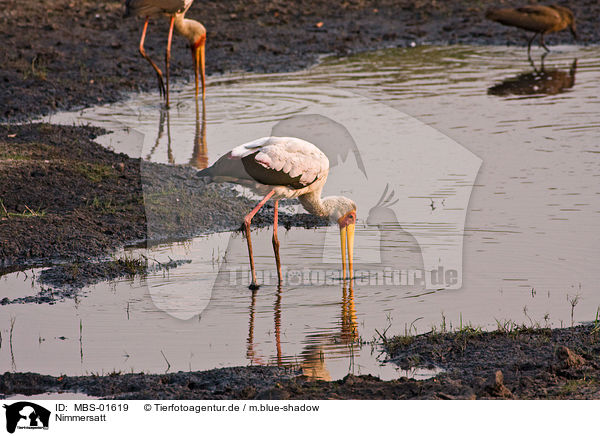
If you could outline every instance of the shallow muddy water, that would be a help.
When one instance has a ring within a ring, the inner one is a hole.
[[[299,136],[318,144],[329,156],[332,167],[325,193],[348,195],[358,203],[355,281],[345,284],[334,276],[340,260],[337,229],[280,231],[285,283],[277,289],[269,230],[258,230],[253,238],[261,288],[254,294],[247,289],[247,257],[244,240],[237,234],[204,235],[186,242],[135,250],[158,260],[189,259],[193,261],[169,272],[87,288],[84,298],[48,305],[11,305],[2,307],[0,363],[3,368],[55,374],[106,373],[114,370],[159,372],[262,363],[293,365],[318,378],[336,379],[350,372],[392,378],[402,375],[431,376],[434,368],[407,374],[377,360],[379,351],[368,343],[379,334],[422,333],[445,322],[447,327],[470,323],[492,329],[505,320],[558,327],[595,319],[599,305],[600,214],[600,121],[600,48],[555,47],[542,63],[536,50],[532,66],[521,48],[459,46],[388,50],[341,59],[329,59],[309,70],[292,74],[223,76],[209,80],[205,113],[193,103],[191,88],[179,88],[171,111],[160,110],[156,94],[140,94],[123,103],[49,117],[53,123],[92,123],[115,131],[99,139],[106,146],[148,160],[205,167],[234,146],[268,134]],[[37,286],[21,273],[0,278],[1,293],[11,298],[35,292]],[[14,319],[12,350],[9,345],[10,319]]]

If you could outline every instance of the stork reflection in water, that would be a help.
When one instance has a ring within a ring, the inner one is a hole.
[[[303,375],[314,380],[332,381],[331,373],[327,368],[327,357],[348,358],[348,373],[355,374],[355,351],[361,345],[357,342],[359,337],[358,330],[358,324],[354,296],[353,282],[351,279],[347,284],[343,282],[342,291],[341,311],[339,322],[339,332],[320,332],[307,335],[305,341],[306,345],[300,354],[302,371]]]
[[[533,71],[519,74],[515,76],[504,79],[501,83],[494,85],[488,89],[488,94],[503,97],[512,96],[533,96],[554,95],[570,90],[574,85],[577,66],[577,59],[574,59],[569,70],[560,70],[555,68],[547,69],[544,65],[544,55],[541,60],[541,66],[538,70],[532,62],[533,67]]]
[[[246,356],[251,364],[275,364],[279,366],[291,366],[300,365],[304,375],[312,379],[325,380],[332,380],[326,364],[328,354],[349,358],[349,371],[353,372],[355,346],[357,346],[358,334],[358,323],[354,299],[353,280],[343,282],[342,287],[341,311],[339,321],[339,331],[321,332],[307,335],[304,341],[305,345],[297,360],[295,355],[285,355],[282,346],[282,319],[284,315],[282,305],[284,293],[282,287],[278,286],[273,307],[275,344],[275,355],[271,357],[267,355],[260,356],[255,347],[256,303],[258,290],[253,290],[251,294],[251,302],[249,308],[249,325]]]
[[[172,151],[170,124],[170,114],[168,109],[162,108],[161,107],[159,115],[158,126],[156,138],[153,145],[147,155],[145,160],[151,161],[153,156],[158,148],[163,138],[165,131],[165,126],[166,124],[167,142],[167,162],[171,164],[175,163]]]
[[[208,159],[206,117],[206,109],[204,104],[201,110],[198,101],[195,104],[195,132],[192,141],[192,154],[189,160],[189,165],[198,169],[205,169],[208,165]],[[150,161],[154,157],[162,142],[163,138],[166,132],[166,156],[168,164],[176,164],[176,159],[174,154],[171,130],[171,117],[170,110],[161,107],[156,138],[153,145],[144,159]]]
[[[198,101],[196,101],[196,117],[195,132],[193,152],[189,163],[191,166],[200,170],[204,169],[208,167],[208,155],[206,133],[206,110],[205,105],[202,105],[201,118]]]

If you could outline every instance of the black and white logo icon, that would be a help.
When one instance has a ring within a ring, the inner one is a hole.
[[[22,401],[7,405],[2,405],[6,410],[6,428],[9,433],[14,433],[16,429],[48,429],[51,412],[43,407],[31,402]]]

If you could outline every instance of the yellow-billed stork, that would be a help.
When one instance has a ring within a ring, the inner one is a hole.
[[[279,281],[282,282],[281,264],[279,254],[279,241],[277,236],[278,218],[278,203],[280,199],[298,198],[303,207],[311,214],[326,218],[339,225],[342,255],[343,278],[346,279],[346,264],[348,265],[348,277],[353,278],[353,248],[357,206],[351,199],[341,196],[320,197],[329,172],[329,161],[326,155],[312,143],[294,137],[265,137],[238,146],[220,158],[210,167],[198,172],[198,176],[217,182],[231,182],[246,186],[264,197],[252,211],[245,216],[244,223],[252,275],[251,289],[258,289],[251,242],[250,225],[252,218],[269,199],[274,199],[274,226],[272,239]],[[348,254],[348,262],[346,263],[346,249]]]
[[[194,60],[195,72],[195,93],[197,98],[199,93],[199,76],[201,72],[202,92],[202,98],[205,99],[205,54],[206,30],[204,26],[197,21],[185,18],[185,14],[195,0],[126,0],[126,16],[135,15],[144,18],[145,22],[142,33],[139,46],[140,53],[150,64],[157,74],[160,94],[165,97],[166,106],[169,106],[169,72],[172,38],[174,28],[189,41],[190,46]],[[164,84],[163,73],[145,52],[144,45],[149,19],[167,15],[170,19],[170,24],[165,61],[166,75],[166,88]]]

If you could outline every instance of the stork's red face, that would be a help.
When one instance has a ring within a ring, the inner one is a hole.
[[[356,210],[354,210],[349,212],[343,216],[339,219],[338,218],[338,223],[340,227],[340,228],[345,227],[350,224],[355,224],[356,220]]]
[[[347,246],[348,258],[348,278],[352,280],[353,274],[353,249],[355,228],[356,216],[356,210],[352,210],[340,218],[338,222],[340,229],[340,237],[342,256],[343,279],[346,279],[346,248]]]

